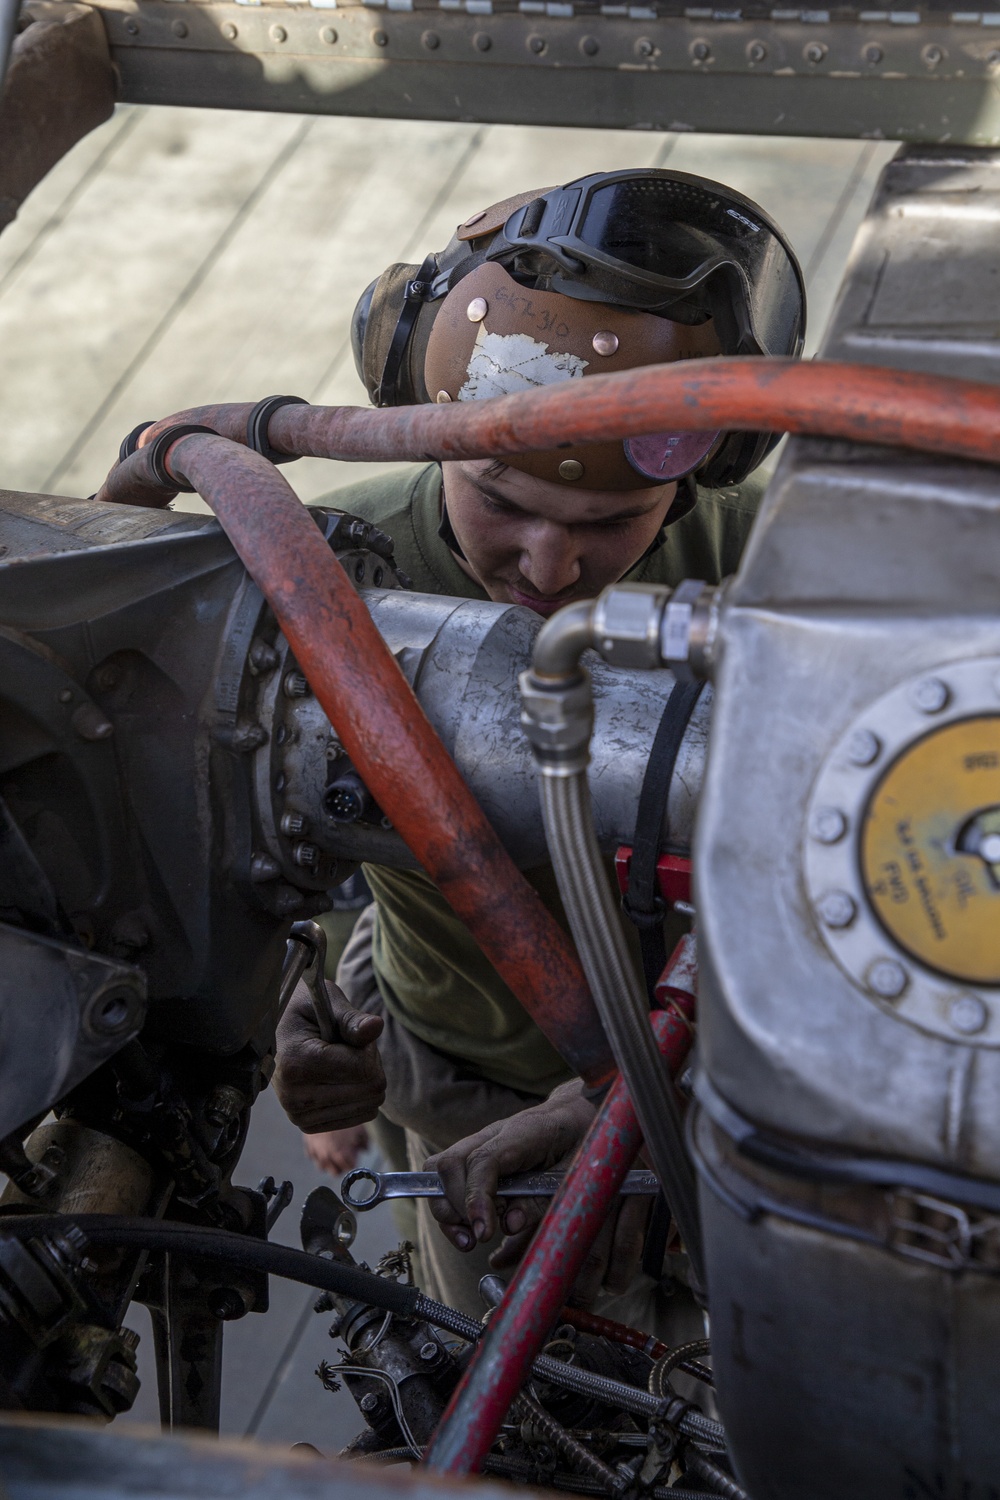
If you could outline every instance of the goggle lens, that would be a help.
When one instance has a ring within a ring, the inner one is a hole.
[[[649,435],[625,440],[623,446],[628,461],[637,472],[655,482],[664,483],[681,478],[697,469],[708,455],[720,436],[719,432],[673,432]]]

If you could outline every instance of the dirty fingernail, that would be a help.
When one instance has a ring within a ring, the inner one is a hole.
[[[456,1246],[461,1250],[467,1250],[472,1248],[473,1242],[472,1236],[466,1230],[457,1230],[454,1234],[453,1239]]]
[[[473,1229],[476,1239],[481,1241],[486,1238],[487,1233],[485,1221],[478,1219],[473,1222]]]
[[[508,1233],[512,1234],[517,1233],[524,1228],[526,1221],[525,1213],[520,1209],[514,1208],[509,1211],[505,1217],[505,1228]]]

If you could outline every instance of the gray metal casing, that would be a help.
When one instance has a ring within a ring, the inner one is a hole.
[[[921,1030],[850,979],[834,958],[806,890],[809,797],[833,749],[880,697],[907,679],[1000,651],[998,536],[1000,483],[996,469],[832,443],[790,441],[722,613],[716,707],[696,847],[696,898],[701,917],[701,1066],[714,1091],[763,1130],[857,1154],[876,1153],[1000,1180],[1000,1049]],[[1000,1437],[993,1424],[960,1421],[966,1405],[993,1404],[980,1379],[1000,1303],[1000,1285],[982,1276],[927,1269],[921,1275],[886,1250],[861,1249],[765,1215],[752,1226],[707,1187],[703,1195],[721,1411],[737,1436],[737,1464],[755,1498],[975,1494],[1000,1471]],[[854,250],[822,356],[1000,381],[996,290],[1000,276],[1000,161],[995,154],[913,148],[888,166]],[[777,1409],[795,1393],[794,1420]],[[855,1401],[857,1381],[871,1393],[867,1404]]]

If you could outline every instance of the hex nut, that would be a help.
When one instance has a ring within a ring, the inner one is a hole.
[[[847,747],[847,757],[851,764],[860,767],[865,767],[872,764],[877,758],[881,750],[881,743],[876,735],[872,731],[865,729],[858,729],[850,737]]]
[[[831,890],[823,895],[816,904],[816,912],[825,927],[837,930],[844,929],[851,925],[857,915],[857,906],[850,894],[841,890]]]
[[[872,992],[881,998],[890,999],[898,998],[906,988],[908,981],[907,973],[901,964],[892,959],[881,959],[872,964],[867,975],[867,982]]]
[[[926,714],[938,713],[946,707],[950,699],[950,692],[948,686],[942,679],[935,677],[927,677],[917,682],[912,689],[911,698],[914,707],[919,711]]]
[[[843,837],[847,830],[847,817],[839,809],[830,807],[816,809],[810,824],[810,835],[816,841],[825,845],[835,844]]]
[[[985,1004],[979,996],[967,994],[956,997],[949,1007],[948,1017],[951,1027],[961,1035],[975,1035],[983,1030],[989,1020],[989,1013]]]

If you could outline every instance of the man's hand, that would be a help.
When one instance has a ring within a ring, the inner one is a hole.
[[[342,990],[328,981],[327,986],[340,1037],[336,1043],[322,1041],[306,985],[299,984],[278,1027],[276,1068],[273,1083],[280,1102],[293,1123],[308,1134],[359,1125],[373,1118],[386,1098],[385,1078],[375,1042],[383,1030],[383,1019],[352,1008]]]
[[[447,1197],[429,1201],[430,1210],[451,1243],[464,1252],[493,1238],[499,1225],[506,1235],[489,1260],[497,1271],[511,1269],[520,1261],[547,1207],[547,1199],[498,1199],[496,1189],[500,1178],[520,1171],[545,1170],[569,1160],[594,1118],[594,1107],[585,1099],[579,1080],[556,1089],[546,1102],[494,1124],[427,1160],[425,1168],[440,1173]],[[604,1286],[611,1293],[625,1292],[638,1272],[651,1202],[643,1198],[622,1198],[619,1207],[612,1210],[576,1281],[572,1302],[586,1306]]]
[[[333,1176],[339,1176],[357,1167],[361,1153],[369,1146],[369,1136],[363,1124],[352,1127],[304,1135],[303,1140],[306,1155],[318,1169]]]

